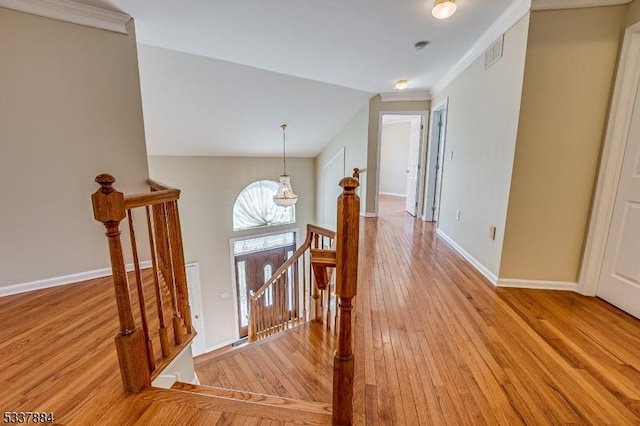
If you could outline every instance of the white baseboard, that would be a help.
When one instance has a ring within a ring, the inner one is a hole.
[[[395,197],[406,198],[406,194],[395,193],[387,192],[379,192],[379,195],[390,196]]]
[[[499,279],[496,286],[501,287],[520,288],[529,289],[555,290],[568,291],[577,291],[578,287],[578,283],[574,282],[553,281],[535,280],[509,279]]]
[[[463,257],[494,285],[496,285],[498,281],[498,277],[494,274],[485,266],[460,246],[450,237],[439,228],[437,230],[437,234],[449,245]]]
[[[0,297],[49,288],[75,283],[108,276],[112,274],[111,267],[96,270],[77,273],[56,277],[0,287]],[[151,261],[141,261],[140,265],[143,270],[152,266]],[[127,271],[133,271],[133,264],[126,264]]]
[[[359,214],[363,217],[368,218],[376,218],[378,217],[377,213],[364,212],[366,213],[364,213]]]

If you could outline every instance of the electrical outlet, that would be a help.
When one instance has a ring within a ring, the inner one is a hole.
[[[456,212],[456,220],[459,221],[460,219],[460,212],[459,208]]]
[[[490,226],[489,234],[489,238],[492,240],[495,240],[496,236],[496,232],[497,228],[494,226]]]

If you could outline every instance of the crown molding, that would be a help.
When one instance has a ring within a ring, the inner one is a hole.
[[[529,12],[532,0],[516,0],[506,9],[477,41],[465,55],[448,71],[440,81],[434,85],[431,91],[433,98],[451,83],[475,61],[496,39],[507,31]]]
[[[611,6],[628,4],[633,0],[531,0],[531,10],[534,11],[546,10],[567,9]]]
[[[57,20],[91,27],[124,34],[127,34],[126,25],[131,18],[128,14],[109,10],[79,3],[69,0],[0,0],[0,7],[6,8]]]
[[[381,100],[382,102],[401,101],[426,101],[431,99],[431,93],[428,91],[400,91],[394,92],[380,93]]]

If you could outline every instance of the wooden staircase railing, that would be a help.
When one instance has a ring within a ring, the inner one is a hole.
[[[189,344],[196,334],[192,327],[181,232],[177,202],[181,191],[149,180],[150,193],[126,196],[113,188],[114,176],[103,174],[96,177],[95,181],[100,184],[100,189],[91,196],[95,219],[105,226],[109,249],[120,325],[120,329],[115,339],[124,389],[129,392],[138,392],[151,385],[151,380]],[[143,210],[146,217],[145,222],[152,268],[151,274],[141,269],[139,256],[140,250],[136,237],[134,215],[134,209]],[[137,300],[132,301],[120,234],[120,222],[127,217]],[[171,323],[166,322],[167,314],[171,315]],[[159,344],[160,352],[155,351]]]
[[[249,326],[248,341],[252,342],[269,336],[278,332],[308,321],[309,317],[314,318],[321,318],[325,292],[328,305],[330,301],[330,288],[321,290],[313,284],[314,278],[309,267],[312,250],[332,247],[336,232],[313,225],[308,225],[304,242],[285,263],[274,272],[270,279],[255,292],[251,291],[249,295]]]
[[[314,226],[308,226],[305,242],[273,275],[257,292],[250,294],[249,322],[249,342],[255,341],[307,320],[307,303],[311,306],[310,318],[324,323],[338,334],[338,342],[334,358],[332,424],[352,425],[354,372],[352,321],[353,300],[357,291],[360,201],[356,191],[359,186],[359,169],[354,169],[353,177],[346,177],[339,182],[344,192],[338,197],[336,233]],[[299,275],[303,277],[303,294],[295,300],[300,300],[302,312],[293,318],[287,302],[287,296],[292,285],[297,288]],[[335,268],[335,302],[332,314],[332,273]]]

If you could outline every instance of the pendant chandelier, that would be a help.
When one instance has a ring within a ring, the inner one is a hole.
[[[287,125],[283,124],[281,125],[283,136],[283,174],[279,178],[280,187],[277,193],[273,198],[274,203],[278,206],[287,208],[296,204],[298,197],[293,191],[290,181],[290,176],[286,172],[286,131]]]

